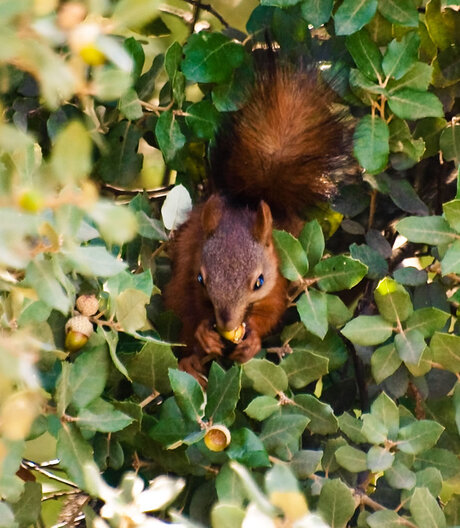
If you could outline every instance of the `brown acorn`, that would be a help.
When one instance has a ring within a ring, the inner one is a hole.
[[[208,449],[215,452],[219,452],[224,450],[230,444],[231,440],[231,434],[227,427],[220,425],[212,425],[207,431],[204,438],[204,442]]]

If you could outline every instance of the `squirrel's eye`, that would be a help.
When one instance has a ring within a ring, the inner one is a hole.
[[[199,272],[197,276],[197,280],[200,284],[204,285],[204,280],[201,272]]]
[[[264,278],[262,274],[261,273],[257,279],[254,285],[253,289],[256,290],[260,289],[261,287],[264,283]]]

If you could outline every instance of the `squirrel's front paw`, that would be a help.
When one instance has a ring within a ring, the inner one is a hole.
[[[212,325],[209,320],[203,320],[199,325],[195,333],[195,337],[203,350],[207,354],[213,354],[222,355],[224,346],[221,339],[221,336],[214,330]]]
[[[207,383],[207,379],[205,375],[205,368],[202,364],[198,355],[192,354],[192,355],[184,357],[179,360],[179,366],[180,370],[184,371],[196,378],[202,387],[206,388]]]
[[[253,331],[247,330],[245,338],[236,346],[234,350],[229,357],[233,360],[241,363],[245,363],[251,359],[260,351],[261,347],[261,340],[259,335]]]

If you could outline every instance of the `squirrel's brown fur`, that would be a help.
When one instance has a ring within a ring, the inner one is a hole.
[[[287,306],[287,282],[280,274],[272,237],[272,228],[285,229],[296,235],[302,226],[302,211],[309,205],[329,197],[334,187],[329,177],[343,159],[345,147],[345,134],[341,118],[331,109],[332,99],[330,90],[319,83],[315,72],[274,65],[259,70],[247,103],[222,128],[211,156],[211,185],[214,191],[205,203],[194,207],[188,220],[175,234],[172,245],[172,278],[165,291],[166,306],[174,310],[182,321],[182,339],[187,347],[182,353],[180,366],[203,382],[207,354],[221,355],[224,349],[223,341],[214,325],[229,331],[245,321],[246,335],[229,356],[242,363],[253,357],[260,349],[261,339],[276,326]]]

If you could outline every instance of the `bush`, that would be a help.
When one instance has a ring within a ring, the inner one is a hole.
[[[261,0],[242,29],[231,28],[225,17],[240,14],[241,6],[223,16],[219,9],[193,1],[121,0],[117,2],[60,3],[5,0],[0,6],[0,173],[0,284],[1,288],[0,381],[0,527],[88,525],[96,527],[161,526],[169,520],[177,526],[249,527],[442,527],[459,525],[460,340],[457,313],[460,300],[460,193],[457,189],[460,145],[458,114],[460,19],[457,3],[446,0],[363,1]],[[343,184],[330,208],[315,207],[298,241],[277,233],[277,243],[291,256],[281,270],[299,286],[283,330],[269,339],[258,356],[244,365],[212,365],[206,393],[194,378],[178,370],[171,344],[177,341],[177,320],[162,308],[160,291],[168,279],[167,243],[169,234],[203,194],[207,151],[224,113],[236,110],[244,101],[243,86],[253,75],[251,49],[271,33],[283,57],[307,57],[320,65],[324,82],[330,82],[354,121],[353,151],[363,177]]]

